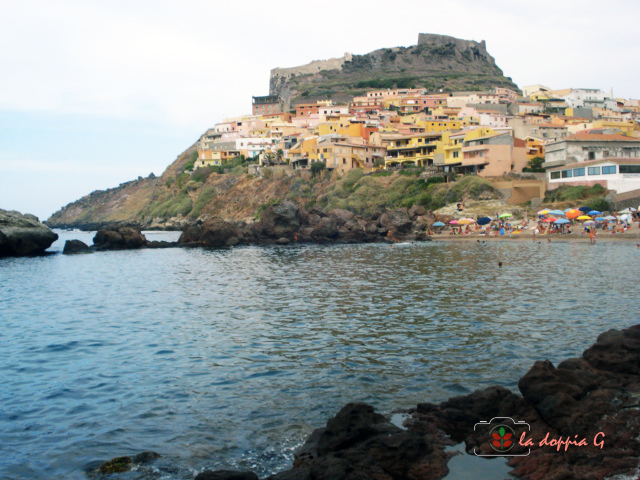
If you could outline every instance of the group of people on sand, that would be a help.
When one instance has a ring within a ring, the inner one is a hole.
[[[477,223],[462,225],[448,225],[444,228],[450,236],[470,235],[474,234],[490,236],[499,236],[519,234],[526,230],[532,232],[534,241],[536,237],[541,235],[564,234],[573,234],[576,228],[582,234],[587,235],[590,239],[591,243],[595,243],[596,234],[597,230],[612,234],[622,234],[631,229],[635,221],[640,229],[640,213],[634,211],[628,220],[621,220],[618,212],[613,212],[614,220],[606,220],[585,226],[574,222],[564,224],[548,223],[544,216],[539,216],[537,222],[526,219],[517,223],[512,223],[496,214],[494,218],[487,224],[482,226]],[[445,233],[441,230],[436,230],[430,227],[427,232],[430,236],[436,233]],[[457,206],[457,211],[462,211],[465,205],[460,202]]]

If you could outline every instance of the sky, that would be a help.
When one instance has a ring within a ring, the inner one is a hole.
[[[97,189],[105,189],[150,173],[159,174],[210,127],[228,117],[250,113],[252,95],[267,95],[271,68],[299,66],[315,60],[339,57],[346,53],[363,54],[381,48],[416,45],[418,33],[434,33],[479,41],[483,39],[499,67],[520,86],[542,84],[555,89],[575,87],[613,89],[615,97],[640,98],[640,47],[635,29],[640,16],[640,1],[623,0],[609,4],[591,0],[487,0],[467,0],[333,1],[314,2],[281,0],[277,2],[201,0],[0,0],[0,208],[36,214],[43,220],[62,207]]]

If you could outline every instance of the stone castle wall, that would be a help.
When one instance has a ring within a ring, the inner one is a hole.
[[[352,54],[346,52],[343,57],[324,60],[317,60],[313,61],[308,64],[300,66],[288,68],[275,68],[271,70],[271,78],[278,77],[291,78],[289,77],[300,75],[314,74],[324,70],[340,70],[345,62],[352,60]]]

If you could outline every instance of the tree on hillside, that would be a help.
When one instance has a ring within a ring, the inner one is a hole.
[[[321,161],[316,161],[318,162],[313,162],[310,167],[310,169],[312,176],[316,176],[326,168],[326,167],[325,163]]]
[[[276,162],[279,164],[283,162],[284,154],[283,150],[282,149],[278,149],[276,152]]]
[[[543,172],[546,170],[542,167],[543,161],[544,163],[544,158],[537,156],[533,158],[527,163],[528,171],[537,172]]]
[[[271,152],[265,152],[263,158],[263,164],[268,165],[273,165],[275,162],[275,155]]]

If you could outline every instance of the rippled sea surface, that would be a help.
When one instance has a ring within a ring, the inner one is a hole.
[[[155,468],[129,473],[122,478],[191,479],[204,468],[250,468],[262,475],[288,467],[294,450],[314,428],[320,427],[348,401],[369,402],[384,414],[425,401],[439,401],[496,383],[517,390],[517,381],[537,359],[551,359],[554,363],[582,353],[602,331],[636,324],[639,301],[636,282],[640,251],[632,243],[505,243],[426,243],[411,245],[374,245],[250,247],[217,250],[175,249],[110,252],[68,256],[58,253],[43,257],[0,259],[0,479],[86,479],[85,466],[99,460],[151,450],[164,455]],[[79,238],[91,244],[90,234],[63,232],[51,251],[61,251],[64,239]],[[150,234],[150,239],[171,239],[172,234]]]

